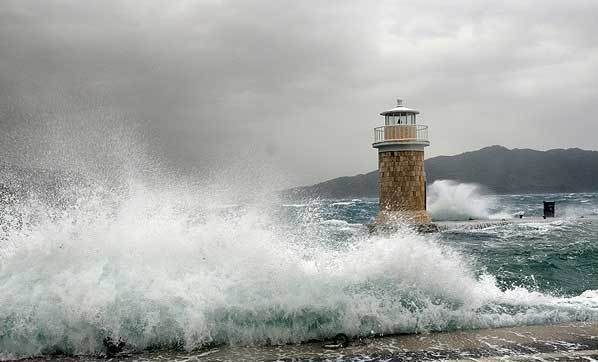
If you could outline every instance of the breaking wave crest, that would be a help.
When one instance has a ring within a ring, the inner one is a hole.
[[[324,338],[342,332],[352,336],[403,332],[407,333],[598,319],[598,297],[593,290],[573,298],[560,298],[516,287],[501,291],[492,275],[475,272],[469,259],[432,237],[419,235],[406,229],[389,236],[371,236],[357,230],[345,243],[333,243],[323,231],[318,218],[305,214],[297,222],[274,216],[273,207],[265,203],[219,208],[214,200],[202,199],[200,190],[163,191],[132,183],[125,192],[116,194],[102,190],[78,190],[79,196],[69,207],[55,207],[29,200],[12,206],[12,221],[4,221],[0,243],[0,347],[3,359],[59,352],[69,354],[96,354],[103,351],[103,337],[122,338],[133,349],[166,348],[194,349],[213,344],[279,344]],[[306,207],[305,213],[318,212]]]
[[[481,185],[470,183],[461,183],[451,180],[437,180],[428,186],[428,210],[434,220],[443,221],[460,221],[472,219],[479,220],[509,218],[513,216],[503,211],[501,212],[495,210],[496,206],[494,201],[491,197],[484,195]]]

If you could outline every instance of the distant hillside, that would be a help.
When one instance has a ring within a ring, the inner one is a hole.
[[[453,156],[439,156],[425,160],[428,183],[441,179],[449,179],[465,182],[478,183],[484,185],[494,193],[503,194],[598,191],[598,151],[587,151],[576,148],[541,151],[526,149],[510,149],[500,146],[493,146]],[[369,173],[348,177],[341,177],[310,186],[294,188],[284,192],[285,196],[296,198],[318,197],[325,198],[378,197],[378,170]]]

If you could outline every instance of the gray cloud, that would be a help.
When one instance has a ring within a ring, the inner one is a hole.
[[[372,128],[382,122],[377,113],[392,106],[396,96],[406,97],[408,104],[421,110],[422,121],[430,125],[431,144],[426,155],[452,154],[493,144],[543,149],[559,147],[597,148],[598,123],[592,113],[598,86],[598,50],[596,44],[598,3],[583,1],[491,2],[451,1],[396,2],[216,1],[189,2],[43,1],[5,1],[0,4],[0,90],[2,151],[7,160],[44,163],[75,159],[69,150],[85,161],[85,153],[114,153],[122,157],[136,153],[122,138],[106,135],[127,129],[140,133],[152,154],[175,168],[206,168],[221,165],[226,159],[259,160],[276,168],[293,184],[308,183],[335,176],[368,171],[376,168],[376,153],[371,147]]]

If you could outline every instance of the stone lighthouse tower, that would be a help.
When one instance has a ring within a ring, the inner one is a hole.
[[[429,146],[428,133],[428,126],[417,124],[416,118],[420,111],[406,107],[401,99],[397,99],[397,107],[380,113],[384,118],[384,125],[374,129],[374,140],[373,147],[378,149],[379,161],[379,195],[380,211],[378,219],[378,224],[385,224],[400,221],[417,224],[425,224],[431,221],[426,211],[426,179],[424,167],[424,147]]]

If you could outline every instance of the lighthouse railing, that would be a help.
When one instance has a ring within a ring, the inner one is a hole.
[[[428,142],[428,125],[389,125],[387,126],[382,126],[374,128],[374,143],[389,141],[407,141]]]

